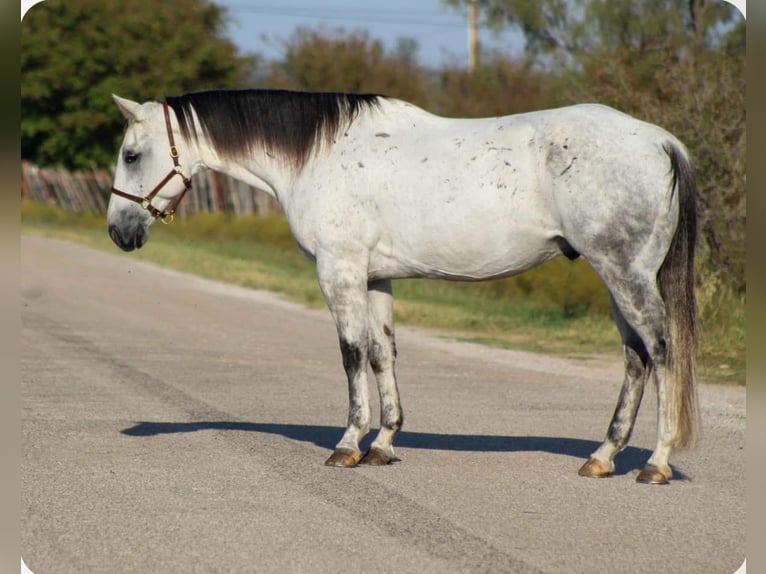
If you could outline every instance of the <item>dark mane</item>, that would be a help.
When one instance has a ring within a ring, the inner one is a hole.
[[[281,157],[297,168],[301,168],[319,143],[331,143],[341,129],[346,129],[362,109],[377,107],[380,96],[363,94],[294,92],[283,90],[220,90],[190,93],[182,96],[165,98],[168,104],[175,112],[184,138],[197,139],[199,129],[209,138],[219,154],[231,158],[244,158],[257,149]],[[195,125],[192,110],[196,113],[200,126]]]

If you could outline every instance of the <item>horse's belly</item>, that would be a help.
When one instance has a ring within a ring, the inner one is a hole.
[[[547,195],[530,179],[520,180],[511,172],[488,167],[475,175],[444,165],[444,169],[436,171],[441,177],[433,177],[430,182],[424,173],[419,187],[403,184],[383,195],[392,201],[375,201],[375,212],[380,231],[380,239],[371,258],[371,271],[399,276],[441,277],[474,280],[506,276],[518,273],[540,264],[561,253],[554,238],[560,234],[558,217]]]
[[[399,277],[424,277],[469,280],[478,280],[502,277],[516,274],[541,264],[562,253],[554,239],[556,232],[551,228],[520,225],[512,229],[506,225],[494,226],[478,221],[451,224],[443,219],[433,218],[407,234],[387,233],[371,253],[370,260],[370,278]]]

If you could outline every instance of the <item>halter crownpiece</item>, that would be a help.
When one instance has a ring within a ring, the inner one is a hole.
[[[191,179],[186,177],[182,172],[178,159],[179,154],[175,144],[169,114],[168,105],[166,101],[162,103],[170,148],[170,156],[173,161],[173,169],[154,187],[150,193],[143,197],[134,195],[120,190],[112,186],[109,192],[139,204],[144,209],[148,211],[154,218],[158,218],[164,223],[169,223],[173,221],[175,211],[179,203],[186,193],[192,186]],[[167,183],[176,175],[180,176],[184,183],[184,190],[162,211],[158,209],[151,204],[152,200]]]

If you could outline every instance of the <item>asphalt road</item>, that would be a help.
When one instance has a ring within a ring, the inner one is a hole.
[[[654,446],[655,395],[648,389],[632,443],[617,459],[617,475],[608,479],[578,478],[577,468],[602,439],[617,398],[622,369],[615,360],[575,361],[451,342],[418,330],[398,328],[399,374],[406,424],[396,443],[401,462],[382,468],[335,469],[323,466],[345,423],[347,394],[334,328],[327,311],[309,311],[270,295],[203,280],[144,264],[127,254],[108,254],[50,239],[22,237],[21,391],[22,395],[22,557],[33,573],[393,572],[402,573],[511,572],[733,573],[745,554],[745,392],[742,388],[702,386],[703,438],[696,449],[676,453],[671,460],[678,479],[665,486],[639,485],[633,479]]]

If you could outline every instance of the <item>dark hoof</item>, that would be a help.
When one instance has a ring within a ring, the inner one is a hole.
[[[614,466],[594,458],[589,458],[583,466],[579,469],[578,474],[583,477],[602,478],[611,476],[614,471]]]
[[[359,463],[361,456],[361,452],[345,450],[336,450],[325,462],[326,466],[336,467],[351,468],[355,467]]]
[[[647,484],[665,484],[669,483],[672,474],[669,468],[664,470],[652,464],[647,464],[639,473],[636,479],[637,482]]]
[[[371,448],[358,464],[368,466],[385,466],[397,460],[387,454],[382,450],[377,448]]]

